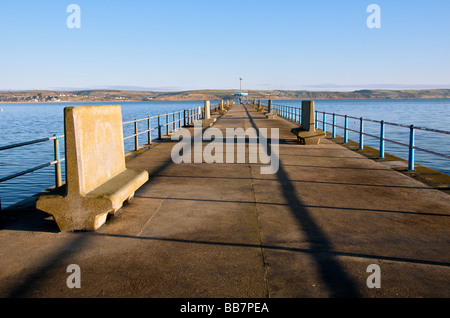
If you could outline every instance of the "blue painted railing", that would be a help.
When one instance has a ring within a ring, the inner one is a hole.
[[[315,127],[318,128],[320,123],[323,131],[327,132],[327,127],[331,126],[331,132],[332,138],[336,138],[337,127],[343,130],[344,143],[348,143],[348,131],[357,133],[359,136],[359,150],[364,150],[364,137],[368,136],[379,140],[379,159],[385,158],[385,143],[387,142],[408,148],[408,170],[415,171],[415,152],[416,150],[444,158],[450,159],[450,155],[415,146],[415,132],[418,130],[441,134],[450,135],[450,131],[440,130],[401,124],[375,120],[358,117],[320,111],[315,111]],[[293,122],[300,123],[301,119],[301,107],[297,107],[272,104],[273,110],[279,116]],[[409,129],[409,141],[405,143],[386,138],[385,133],[385,126],[388,125]],[[370,134],[364,131],[364,122],[370,122],[380,124],[380,135]],[[359,121],[359,130],[350,129],[348,125],[348,119],[353,119]],[[343,126],[336,123],[337,118],[341,117],[344,121]],[[327,121],[327,115],[331,116],[331,122]],[[262,106],[267,109],[267,104]]]

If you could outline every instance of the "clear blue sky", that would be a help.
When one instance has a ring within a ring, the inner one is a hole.
[[[345,90],[364,88],[450,88],[450,0],[270,0],[158,0],[68,0],[1,0],[0,5],[0,89],[108,88],[122,86],[177,90],[190,89],[220,89],[239,88],[239,77],[243,78],[243,89],[278,89]],[[81,7],[81,29],[71,29],[66,26],[67,6],[73,3]],[[381,29],[369,29],[366,24],[368,4],[379,4],[381,11]]]

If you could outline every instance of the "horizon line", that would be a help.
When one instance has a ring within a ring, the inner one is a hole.
[[[392,91],[409,90],[429,90],[450,89],[450,85],[403,85],[399,84],[389,85],[378,84],[376,85],[310,85],[305,88],[253,88],[243,89],[243,91],[294,91],[317,92],[353,92],[363,90],[388,90]],[[1,92],[34,91],[61,91],[68,92],[83,91],[87,90],[92,91],[102,90],[113,91],[128,91],[151,92],[178,92],[201,91],[214,91],[240,90],[236,88],[189,88],[167,87],[153,87],[127,86],[122,86],[81,87],[63,87],[43,88],[21,89],[0,89]]]

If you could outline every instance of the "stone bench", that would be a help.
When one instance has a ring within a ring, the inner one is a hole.
[[[297,136],[297,140],[306,145],[317,145],[320,143],[320,139],[325,137],[326,133],[322,130],[315,128],[315,120],[314,116],[315,114],[314,105],[314,101],[302,101],[301,116],[301,123],[300,127],[292,128],[291,132]]]
[[[301,144],[308,145],[316,145],[320,143],[320,139],[325,137],[326,133],[319,129],[317,129],[314,131],[303,131],[300,126],[299,128],[292,128],[291,131],[293,134],[297,136],[297,142],[298,140]]]
[[[116,213],[122,206],[125,201],[132,198],[136,190],[149,180],[147,171],[131,170],[126,168],[124,150],[121,108],[118,104],[111,106],[92,106],[68,107],[64,109],[66,160],[66,176],[65,193],[61,195],[50,194],[39,197],[36,203],[36,208],[52,215],[61,231],[82,231],[96,230],[106,222],[107,215]]]

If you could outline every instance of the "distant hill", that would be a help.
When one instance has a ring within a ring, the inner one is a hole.
[[[0,102],[84,102],[107,101],[143,101],[156,100],[163,101],[186,100],[222,100],[233,99],[234,90],[197,90],[173,92],[163,92],[120,90],[91,90],[69,91],[57,91],[35,90],[33,91],[0,91]],[[274,90],[248,90],[250,99],[320,99],[414,99],[437,98],[450,98],[450,89],[405,90],[374,90],[367,89],[350,92],[316,91]]]

